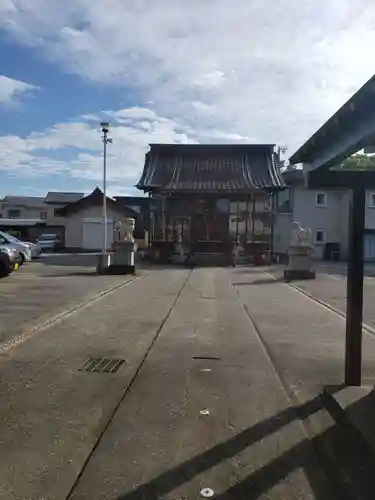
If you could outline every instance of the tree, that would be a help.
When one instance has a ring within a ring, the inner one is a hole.
[[[364,154],[356,154],[349,157],[342,163],[341,168],[350,170],[363,169],[375,169],[375,156],[371,156]]]

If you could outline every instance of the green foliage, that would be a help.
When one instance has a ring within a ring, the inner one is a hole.
[[[341,168],[349,170],[375,169],[375,156],[370,156],[363,154],[355,154],[348,158],[342,163]]]

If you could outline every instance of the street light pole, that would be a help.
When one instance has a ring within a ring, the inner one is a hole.
[[[110,122],[101,122],[101,130],[103,134],[102,138],[104,147],[103,152],[103,205],[102,209],[103,225],[103,233],[102,254],[106,256],[107,250],[107,206],[106,202],[107,192],[107,184],[106,180],[107,174],[107,144],[112,143],[112,139],[108,138],[108,134],[110,126]]]

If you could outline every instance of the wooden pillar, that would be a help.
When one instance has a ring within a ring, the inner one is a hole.
[[[239,202],[240,204],[239,199],[237,199],[236,212],[236,242],[238,241],[239,235]]]
[[[161,219],[162,229],[162,238],[164,242],[166,239],[166,223],[165,204],[165,198],[163,195],[162,202],[162,215]]]
[[[249,208],[249,199],[247,199],[246,202],[246,214],[245,231],[245,244],[247,244],[248,239],[248,235],[249,213],[250,213]]]
[[[270,200],[271,216],[270,214],[271,219],[270,242],[270,258],[271,264],[273,262],[274,244],[274,224],[275,216],[274,218],[275,204],[275,196],[277,196],[277,193],[271,193],[270,196]]]
[[[252,242],[254,246],[255,238],[255,219],[256,201],[254,197],[253,196],[252,205]]]
[[[173,232],[172,240],[174,244],[178,242],[178,235],[176,238],[176,231],[175,216],[173,212],[172,211],[172,216],[171,214],[172,220],[172,234]]]
[[[365,217],[365,189],[361,187],[353,189],[350,207],[349,222],[349,249],[347,279],[347,301],[346,324],[345,381],[346,385],[355,386],[361,386],[362,366],[362,331],[363,297],[364,259],[364,239]]]

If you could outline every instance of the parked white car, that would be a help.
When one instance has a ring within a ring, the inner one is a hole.
[[[20,255],[22,260],[22,263],[26,261],[28,262],[31,261],[31,251],[30,247],[26,244],[17,239],[10,235],[1,231],[0,232],[0,245],[11,245],[11,247],[16,249]]]
[[[40,257],[41,249],[39,245],[31,242],[20,242],[22,243],[28,247],[30,247],[29,248],[31,252],[31,257],[32,259],[36,259]]]
[[[22,241],[17,238],[14,236],[7,233],[3,233],[13,242],[16,243],[20,243],[26,246],[30,249],[31,253],[31,259],[35,259],[40,257],[41,249],[39,245],[35,244],[36,243]]]
[[[60,245],[60,240],[57,234],[43,234],[37,239],[36,243],[40,248],[42,252],[53,252],[59,249]]]
[[[0,278],[3,278],[9,275],[13,271],[18,269],[21,263],[21,258],[19,254],[16,249],[11,249],[8,245],[0,246]]]

